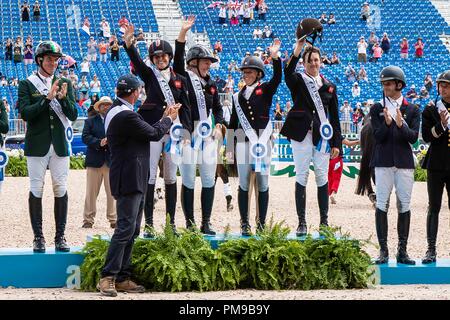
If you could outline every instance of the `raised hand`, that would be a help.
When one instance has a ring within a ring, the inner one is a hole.
[[[270,55],[271,57],[275,59],[278,58],[278,54],[281,46],[281,40],[277,38],[276,40],[275,38],[273,44],[269,47]]]
[[[195,15],[190,15],[185,18],[186,17],[182,17],[182,25],[181,30],[185,32],[189,31],[195,23],[196,17]]]
[[[448,126],[450,116],[447,110],[442,110],[440,113],[440,118],[442,125],[444,128]]]
[[[124,26],[125,31],[123,35],[123,39],[125,42],[127,48],[131,46],[133,42],[135,27],[134,29],[134,25],[130,24],[128,26]]]

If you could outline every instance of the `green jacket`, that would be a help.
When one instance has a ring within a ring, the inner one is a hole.
[[[9,131],[8,116],[6,109],[2,101],[0,101],[0,143],[1,147],[3,144],[3,137],[1,134],[5,134]]]
[[[19,108],[23,120],[27,121],[27,130],[25,140],[25,155],[41,157],[46,155],[52,143],[55,152],[59,156],[69,156],[69,146],[66,140],[64,126],[50,106],[50,102],[45,96],[40,94],[33,84],[28,80],[23,80],[19,82],[18,92]],[[62,111],[71,122],[77,120],[77,112],[72,84],[70,80],[62,78],[60,81],[68,84],[67,94],[64,99],[58,100],[62,107]]]

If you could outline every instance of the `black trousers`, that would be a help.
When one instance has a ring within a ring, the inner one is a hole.
[[[119,197],[116,204],[117,210],[117,221],[115,230],[111,240],[105,264],[102,273],[102,277],[111,276],[115,276],[118,283],[125,280],[131,276],[131,258],[134,241],[139,235],[144,203],[144,194],[140,193],[135,193]]]
[[[441,207],[444,188],[444,185],[446,189],[449,202],[449,210],[450,208],[450,171],[445,171],[427,170],[427,187],[429,202],[428,200],[429,210],[432,213],[439,213]]]

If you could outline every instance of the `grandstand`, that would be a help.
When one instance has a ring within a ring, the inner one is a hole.
[[[304,17],[320,17],[321,13],[334,13],[337,24],[325,27],[322,42],[317,44],[324,53],[331,54],[336,51],[341,61],[339,65],[326,66],[322,72],[326,78],[337,84],[339,101],[348,100],[354,106],[356,102],[379,98],[381,89],[377,79],[380,69],[389,64],[399,65],[405,70],[408,80],[408,87],[413,84],[420,89],[426,73],[430,73],[434,80],[440,71],[450,68],[450,54],[438,36],[442,34],[450,34],[450,27],[430,0],[375,0],[369,1],[375,17],[369,25],[358,18],[362,1],[333,0],[329,1],[313,0],[265,0],[269,7],[265,22],[257,19],[251,21],[250,26],[223,26],[218,24],[218,9],[207,8],[213,0],[179,0],[179,9],[182,15],[197,14],[197,19],[194,32],[207,34],[211,44],[220,39],[224,49],[220,56],[221,60],[220,69],[211,71],[213,76],[218,75],[225,80],[228,75],[228,63],[232,60],[239,62],[246,51],[253,52],[257,47],[268,48],[272,39],[252,39],[253,28],[269,25],[283,44],[282,53],[286,50],[291,53],[294,42],[295,26]],[[98,38],[99,24],[103,16],[109,21],[112,33],[117,34],[119,30],[118,21],[123,14],[138,28],[142,28],[147,33],[160,33],[158,22],[150,2],[142,0],[88,0],[41,0],[41,21],[22,22],[20,18],[20,6],[23,1],[0,0],[1,36],[3,44],[7,37],[14,38],[20,35],[24,40],[29,34],[33,37],[35,47],[40,40],[51,39],[60,43],[64,51],[79,62],[86,56],[88,36],[79,32],[84,17],[88,17],[91,23],[91,32]],[[369,37],[370,31],[375,31],[379,38],[386,31],[391,39],[391,50],[378,63],[364,63],[370,82],[360,82],[361,96],[353,99],[351,92],[352,83],[348,82],[344,74],[345,68],[350,61],[357,72],[361,66],[357,59],[356,44],[360,36]],[[119,62],[92,62],[89,82],[93,74],[97,74],[102,82],[102,94],[112,95],[116,79],[120,75],[129,72],[129,59],[122,49]],[[15,77],[23,79],[34,70],[36,65],[26,66],[22,63],[15,64],[11,61],[4,61],[4,49],[0,54],[0,72],[8,78]],[[401,61],[399,51],[399,43],[404,36],[410,41],[410,55],[408,61]],[[425,54],[423,59],[414,60],[414,43],[418,36],[423,38],[425,45]],[[5,96],[13,106],[17,99],[17,87],[0,87],[0,96]],[[291,98],[285,83],[281,83],[274,102],[279,101],[282,106]],[[239,72],[232,73],[236,86],[239,81]],[[141,54],[146,55],[145,43],[140,43]],[[435,99],[436,89],[431,91],[430,99]],[[268,67],[267,77],[271,77],[271,71]],[[429,101],[421,101],[423,107]]]

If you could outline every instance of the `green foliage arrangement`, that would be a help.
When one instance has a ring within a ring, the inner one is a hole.
[[[283,226],[283,222],[275,224],[271,221],[267,228],[252,238],[227,239],[228,230],[226,230],[225,241],[214,251],[199,231],[184,230],[175,235],[168,223],[162,233],[157,233],[156,238],[152,240],[137,239],[134,247],[132,259],[133,267],[133,277],[150,291],[168,291],[172,292],[226,290],[249,288],[268,290],[293,290],[367,288],[373,280],[373,272],[370,256],[360,247],[366,243],[351,239],[348,234],[336,236],[341,233],[341,229],[325,227],[320,230],[321,239],[313,239],[310,235],[303,241],[288,239],[289,229]],[[93,290],[100,276],[100,269],[103,265],[109,243],[96,238],[92,243],[88,243],[83,251],[86,257],[81,269],[82,290]]]
[[[421,182],[426,182],[427,180],[427,170],[422,168],[421,165],[426,155],[427,150],[425,150],[418,153],[417,152],[416,159],[417,159],[414,174],[414,181]]]

